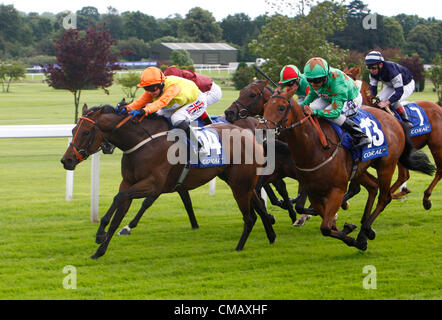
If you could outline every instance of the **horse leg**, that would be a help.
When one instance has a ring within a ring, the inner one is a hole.
[[[116,201],[119,205],[117,210],[110,224],[108,232],[106,234],[105,240],[101,243],[95,254],[90,257],[93,259],[97,259],[103,255],[104,255],[106,251],[112,237],[125,215],[130,206],[132,200],[124,196],[120,197],[122,198]],[[123,192],[120,192],[116,197],[123,195]]]
[[[109,223],[112,217],[112,216],[119,206],[119,202],[118,204],[115,196],[110,207],[104,216],[101,218],[99,227],[98,228],[96,235],[96,243],[99,244],[103,243],[106,238],[106,234],[105,229]],[[121,192],[126,189],[130,187],[128,183],[127,185],[123,180],[120,185],[119,192]]]
[[[391,167],[392,166],[381,169],[383,170],[377,170],[378,176],[379,194],[377,203],[374,212],[369,216],[365,219],[363,224],[362,229],[369,240],[374,240],[376,235],[375,230],[371,227],[373,223],[377,217],[385,208],[392,200],[390,184],[392,179],[392,176],[394,172],[395,166]]]
[[[337,188],[333,188],[327,196],[327,202],[321,205],[317,205],[319,204],[313,200],[313,204],[316,210],[320,213],[323,220],[321,224],[320,229],[323,235],[332,237],[341,240],[349,246],[356,246],[356,240],[348,235],[351,231],[352,232],[357,226],[345,223],[344,230],[339,231],[336,225],[335,215],[341,205],[342,201],[345,191]]]
[[[296,213],[293,208],[293,206],[288,195],[288,193],[286,187],[286,183],[281,179],[279,179],[273,183],[276,188],[276,189],[281,196],[282,196],[284,205],[289,212],[289,216],[291,219],[293,224],[296,220]]]
[[[432,207],[432,203],[430,199],[429,199],[431,195],[434,188],[442,177],[442,167],[438,166],[435,176],[430,185],[424,192],[423,205],[426,210],[428,210]]]
[[[283,209],[287,209],[288,208],[284,207],[284,202],[278,199],[269,183],[268,183],[263,186],[263,187],[272,205],[277,206]],[[257,188],[254,189],[259,193],[260,191],[261,190]]]
[[[178,188],[177,192],[178,192],[181,198],[184,205],[190,221],[192,229],[197,229],[199,228],[193,209],[192,203],[189,192],[190,191],[179,188]]]
[[[407,188],[401,190],[399,193],[393,194],[401,185],[409,179],[410,175],[408,169],[407,169],[400,164],[398,164],[398,177],[394,184],[393,184],[391,188],[392,196],[393,199],[398,199],[410,192]]]
[[[306,221],[310,219],[313,215],[318,215],[318,214],[315,209],[311,208],[305,208],[305,204],[307,199],[307,193],[306,193],[301,185],[299,185],[298,190],[298,195],[295,207],[296,212],[302,214],[300,218],[296,220],[293,224],[293,226],[304,226]]]
[[[358,182],[364,186],[368,192],[368,196],[363,216],[361,219],[361,229],[356,240],[356,247],[361,250],[367,250],[368,239],[374,239],[376,233],[371,227],[367,226],[367,224],[378,190],[378,183],[376,178],[367,172],[366,172],[358,178]]]
[[[272,220],[270,216],[261,202],[256,192],[254,192],[252,196],[252,210],[256,210],[258,213],[262,221],[268,238],[270,243],[274,243],[276,236],[272,226]]]
[[[350,183],[347,193],[344,196],[344,198],[342,202],[341,207],[343,210],[347,210],[349,206],[348,201],[350,199],[359,193],[361,189],[359,183],[358,183],[353,180]]]
[[[233,190],[234,197],[243,216],[244,226],[243,232],[237,245],[236,250],[239,251],[243,249],[246,241],[249,235],[252,230],[257,218],[251,207],[252,191],[245,192],[241,190]]]
[[[158,197],[153,197],[149,196],[144,200],[139,210],[133,220],[118,233],[118,235],[128,235],[132,232],[130,231],[135,228],[138,224],[145,211],[151,206]]]

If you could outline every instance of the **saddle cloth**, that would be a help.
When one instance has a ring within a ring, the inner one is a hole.
[[[404,106],[405,110],[409,117],[409,120],[412,122],[413,126],[410,131],[410,137],[418,136],[429,133],[432,131],[431,125],[425,112],[420,106],[414,103],[409,103]],[[402,121],[400,116],[394,108],[391,108],[395,115],[398,120]]]
[[[359,109],[357,114],[351,119],[357,123],[366,134],[372,139],[372,143],[359,148],[353,148],[353,143],[350,134],[345,132],[343,138],[342,135],[343,131],[339,126],[329,121],[329,122],[342,140],[342,145],[352,153],[353,159],[355,161],[357,160],[362,162],[388,155],[388,142],[380,124],[376,117],[370,113],[362,109]]]

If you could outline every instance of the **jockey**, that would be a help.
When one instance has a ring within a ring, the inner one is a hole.
[[[154,67],[148,67],[142,72],[140,83],[136,86],[144,88],[145,91],[139,99],[123,107],[128,111],[133,118],[150,114],[155,112],[171,120],[172,125],[185,131],[188,138],[192,141],[198,141],[193,127],[189,123],[200,117],[205,111],[207,107],[206,96],[202,94],[194,82],[186,79],[174,76],[165,76],[163,72],[158,68]],[[199,149],[203,152],[204,150],[198,142]]]
[[[355,148],[372,143],[371,139],[367,136],[355,122],[348,117],[355,115],[362,104],[362,97],[356,83],[343,72],[337,69],[329,67],[326,60],[320,57],[316,57],[309,60],[304,67],[304,74],[310,84],[310,91],[305,100],[300,104],[303,108],[305,113],[322,117],[338,125],[348,132],[352,137],[353,143]]]
[[[287,88],[286,91],[290,91],[296,88],[296,94],[298,97],[298,104],[304,101],[310,90],[309,84],[305,75],[301,74],[301,73],[297,67],[293,65],[287,65],[282,68],[280,75],[280,79],[279,84],[283,87]]]
[[[371,94],[374,98],[377,93],[377,88],[379,80],[387,86],[382,89],[379,95],[380,102],[377,106],[384,108],[391,104],[396,110],[406,125],[412,125],[401,102],[411,95],[414,91],[415,85],[411,71],[405,67],[390,61],[385,61],[381,53],[377,51],[372,51],[365,57],[365,63],[370,72],[370,88]]]

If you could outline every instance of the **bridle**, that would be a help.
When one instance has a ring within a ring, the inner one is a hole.
[[[266,123],[271,122],[275,127],[275,135],[278,136],[283,132],[286,131],[291,130],[296,127],[301,125],[311,118],[311,114],[305,117],[300,120],[298,120],[298,116],[296,112],[295,111],[291,98],[289,98],[279,95],[273,95],[275,96],[271,96],[269,100],[271,99],[280,98],[285,100],[288,102],[289,106],[286,110],[283,118],[278,122],[275,121],[270,119],[263,118],[259,120],[259,123],[265,125],[267,129],[270,129]],[[292,111],[295,116],[295,121],[292,125],[286,126],[284,126],[288,119],[288,115],[290,110]]]
[[[88,158],[91,154],[87,151],[93,143],[94,142],[97,129],[96,122],[93,120],[89,118],[85,117],[81,117],[78,119],[80,119],[77,130],[70,144],[72,146],[76,159],[79,163],[84,160]],[[89,142],[86,148],[84,148],[80,149],[74,142],[76,138],[80,128],[85,122],[89,122],[93,124],[93,128],[91,133],[91,137],[89,138]]]
[[[259,103],[262,98],[264,98],[264,92],[266,89],[268,90],[272,93],[271,89],[266,86],[264,86],[251,104],[247,106],[238,99],[233,102],[235,104],[237,112],[237,119],[234,120],[244,119],[248,117],[249,115],[249,109],[250,109]],[[251,84],[254,85],[256,84]]]

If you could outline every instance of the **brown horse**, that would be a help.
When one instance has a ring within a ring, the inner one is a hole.
[[[376,108],[366,107],[365,109],[376,117],[380,123],[389,145],[389,151],[387,156],[366,161],[360,162],[353,180],[365,187],[369,193],[361,224],[361,229],[356,240],[348,235],[357,226],[345,223],[343,230],[338,229],[334,220],[335,215],[341,204],[349,182],[353,166],[353,160],[350,152],[342,147],[340,140],[335,131],[329,123],[321,119],[320,124],[332,148],[327,149],[323,148],[314,125],[311,116],[306,116],[297,102],[292,99],[295,91],[273,96],[266,104],[264,110],[264,116],[257,128],[275,129],[278,134],[285,136],[295,162],[298,179],[305,189],[312,204],[323,220],[320,228],[323,235],[333,237],[341,240],[349,246],[353,246],[361,250],[366,250],[368,243],[368,239],[373,240],[376,232],[371,227],[376,218],[391,200],[390,184],[396,166],[399,160],[407,168],[430,174],[435,171],[425,154],[413,151],[411,143],[407,138],[400,123],[393,117]],[[377,179],[367,173],[368,166],[373,166],[377,172]],[[379,195],[375,211],[371,212],[379,188]]]
[[[256,189],[264,188],[272,204],[287,210],[294,226],[303,226],[308,219],[313,215],[317,215],[316,211],[311,208],[304,208],[307,198],[306,194],[300,187],[297,199],[290,199],[287,190],[286,185],[283,179],[287,177],[296,179],[293,160],[290,154],[290,151],[287,146],[283,141],[277,140],[275,144],[275,170],[271,175],[261,176]],[[253,131],[257,125],[258,119],[250,117],[262,117],[264,112],[264,106],[274,92],[268,86],[268,80],[257,80],[242,89],[239,94],[238,99],[233,102],[224,112],[226,120],[234,124],[244,128],[248,128]],[[282,201],[277,199],[270,185],[272,183],[282,197]],[[295,210],[303,216],[296,220],[296,214],[293,208],[293,201],[295,204]]]
[[[110,208],[102,218],[96,236],[96,241],[100,246],[92,258],[96,259],[105,254],[110,241],[130,206],[132,199],[139,198],[156,199],[163,193],[174,192],[184,164],[178,164],[172,165],[168,160],[168,154],[169,148],[176,143],[167,139],[170,126],[165,119],[154,114],[147,117],[140,123],[130,121],[120,127],[118,125],[122,123],[122,116],[118,115],[112,106],[96,107],[87,110],[86,105],[83,109],[83,115],[73,130],[73,140],[61,160],[66,170],[74,170],[76,165],[93,153],[98,151],[103,140],[108,141],[123,151],[122,164],[122,173],[123,179],[118,193],[115,197]],[[263,157],[263,147],[257,143],[251,132],[242,132],[239,138],[241,150],[241,164],[229,164],[221,166],[202,169],[190,169],[189,174],[182,184],[182,188],[189,190],[199,187],[217,176],[224,180],[231,187],[234,197],[243,216],[244,224],[244,230],[235,250],[242,250],[257,218],[255,211],[261,216],[269,242],[273,243],[276,237],[269,217],[262,202],[254,191],[258,179],[257,170],[260,166],[256,158],[249,164],[245,163],[245,155],[246,145],[252,146],[257,156]],[[235,126],[224,124],[215,124],[210,126],[222,138],[222,130],[241,129]],[[234,130],[225,143],[232,143],[238,131]],[[234,159],[234,148],[230,148],[230,159]],[[104,230],[111,221],[108,232]]]
[[[442,174],[442,110],[440,106],[435,103],[428,101],[414,101],[425,111],[431,125],[432,131],[429,133],[422,135],[411,137],[412,144],[416,149],[420,149],[426,146],[428,146],[431,152],[437,168],[435,176],[428,188],[424,191],[423,204],[424,208],[428,210],[432,207],[432,203],[430,199],[433,190],[441,178]],[[400,164],[398,166],[398,177],[392,188],[392,192],[395,192],[402,184],[408,180],[410,176],[408,170]],[[362,81],[361,94],[366,105],[375,106],[372,102],[369,86],[366,82]],[[347,69],[346,73],[355,80],[358,79],[360,72],[360,67]],[[398,193],[391,196],[396,199],[410,192],[406,187]]]

